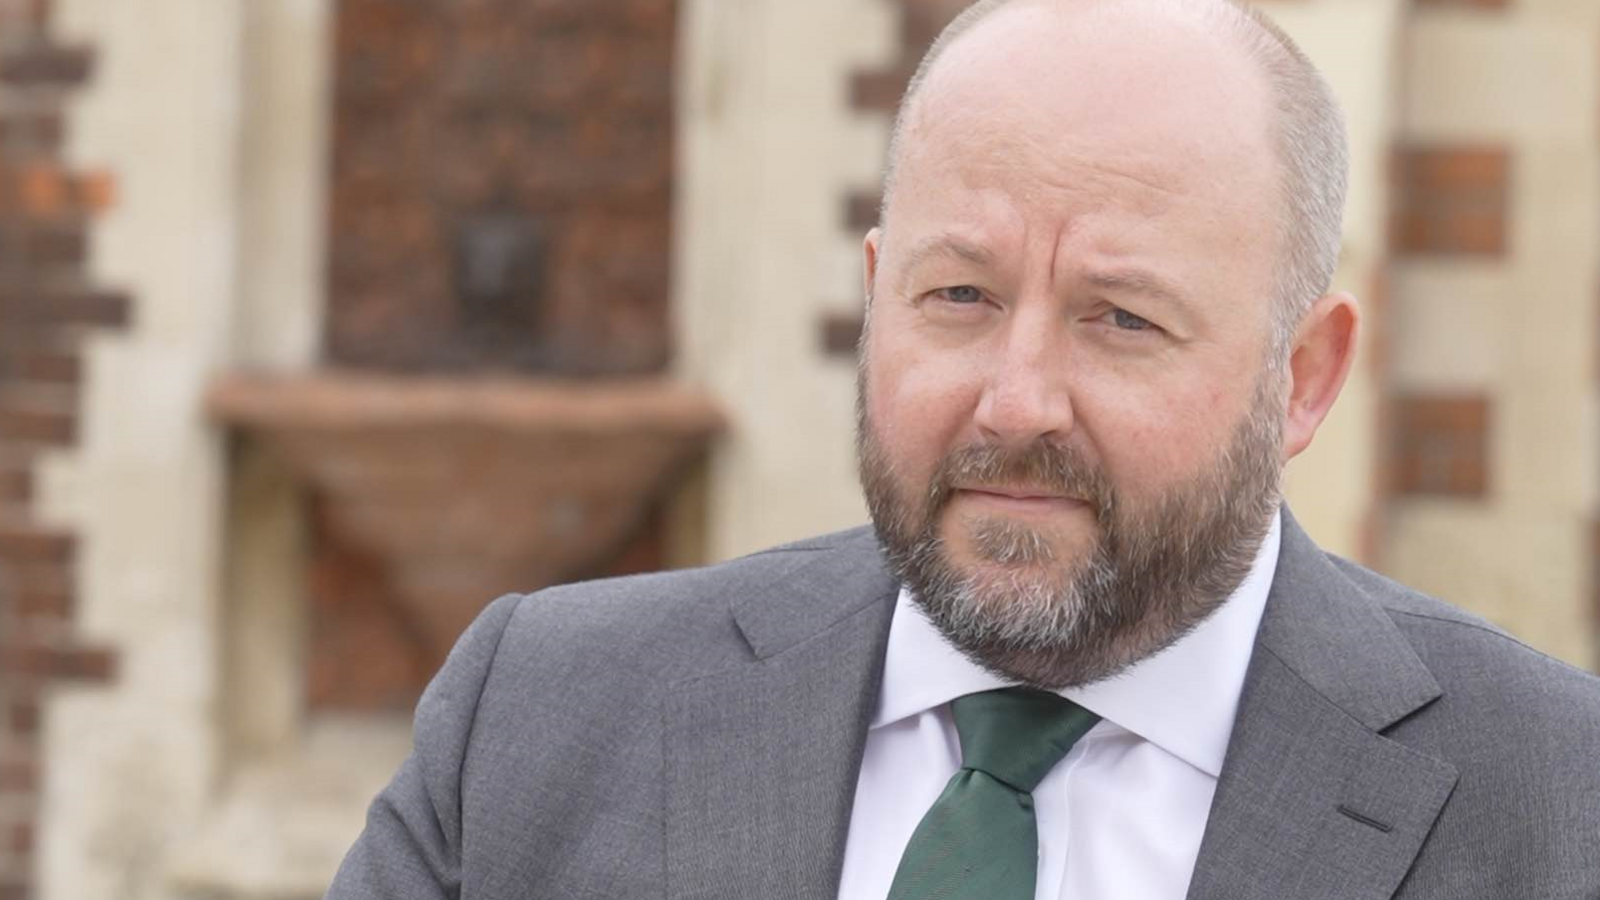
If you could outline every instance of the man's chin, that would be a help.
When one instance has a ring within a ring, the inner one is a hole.
[[[1004,572],[1009,578],[1031,572],[1042,578],[1054,575],[1059,578],[1069,571],[1079,569],[1093,553],[1096,536],[1093,525],[1076,522],[1041,524],[1004,517],[963,515],[949,517],[940,531],[947,562],[956,570],[976,575],[986,572]]]
[[[1053,605],[1056,601],[1045,598],[1062,598],[1076,594],[1079,581],[1088,565],[1076,557],[1062,558],[1060,550],[1049,559],[997,560],[969,549],[957,550],[946,544],[938,566],[955,583],[962,585],[968,602],[985,611],[984,615],[997,623],[1010,619],[1018,606],[1038,608],[1041,604]]]

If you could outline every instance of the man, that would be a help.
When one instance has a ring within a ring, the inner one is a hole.
[[[862,480],[875,528],[822,537],[708,569],[579,585],[496,602],[469,631],[419,706],[414,754],[377,802],[330,898],[1264,898],[1592,898],[1600,896],[1600,681],[1543,657],[1476,619],[1318,551],[1278,503],[1280,467],[1309,444],[1349,371],[1359,315],[1352,297],[1326,293],[1336,259],[1345,174],[1343,125],[1324,84],[1289,41],[1258,16],[1223,0],[986,0],[957,20],[930,52],[897,116],[883,221],[864,243],[870,323],[862,344],[859,439]]]

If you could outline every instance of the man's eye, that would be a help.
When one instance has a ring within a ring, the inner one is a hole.
[[[982,301],[983,295],[980,290],[971,286],[964,285],[940,289],[933,293],[937,296],[956,304],[965,305],[978,303]]]
[[[1126,330],[1139,331],[1150,329],[1154,327],[1152,323],[1141,317],[1122,309],[1115,309],[1113,317],[1115,324],[1118,328]]]

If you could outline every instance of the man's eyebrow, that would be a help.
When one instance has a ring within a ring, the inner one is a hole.
[[[954,257],[978,266],[989,267],[994,263],[994,253],[981,245],[953,234],[943,234],[930,237],[916,243],[907,253],[902,269],[909,270],[921,265],[936,257]]]
[[[1140,269],[1117,269],[1087,272],[1084,276],[1084,281],[1091,286],[1108,291],[1146,296],[1172,304],[1182,304],[1185,299],[1185,294],[1167,281],[1148,271]]]

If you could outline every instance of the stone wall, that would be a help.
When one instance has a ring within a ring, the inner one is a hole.
[[[681,0],[674,47],[639,33],[669,8],[656,0],[440,3],[461,16],[503,15],[522,23],[497,36],[484,20],[447,36],[413,4],[359,0],[0,0],[0,898],[95,900],[315,896],[407,742],[404,718],[307,716],[308,676],[351,687],[349,672],[306,666],[302,637],[315,604],[386,593],[340,569],[306,600],[308,521],[289,475],[258,446],[229,438],[205,412],[207,390],[228,372],[303,372],[326,360],[388,373],[462,373],[463,346],[499,372],[554,372],[570,347],[591,372],[660,371],[714,393],[733,427],[704,474],[705,557],[721,558],[865,519],[852,469],[853,340],[861,302],[860,237],[872,218],[890,103],[918,50],[956,6],[934,0]],[[1297,512],[1321,542],[1496,619],[1540,647],[1582,664],[1593,662],[1596,323],[1600,243],[1600,9],[1590,0],[1279,0],[1271,9],[1325,67],[1351,112],[1357,169],[1339,283],[1363,297],[1372,327],[1362,367],[1312,451],[1291,466],[1288,487]],[[503,271],[500,312],[460,307],[459,234],[469,218],[489,244],[535,236],[544,278]],[[527,41],[534,8],[557,14],[573,46],[549,49],[558,71],[516,97],[546,111],[531,118],[484,101],[486,78],[527,85],[534,65],[499,42]],[[393,145],[376,110],[410,82],[465,135],[460,172],[422,166],[423,150],[458,140],[396,116]],[[322,708],[400,706],[426,667],[378,650],[369,663],[410,665]],[[490,321],[542,336],[544,351],[525,357],[472,323]],[[671,87],[673,149],[664,149],[657,113],[617,123]],[[446,76],[454,41],[482,41],[487,68]],[[660,524],[625,568],[671,559]],[[589,174],[530,161],[540,147],[565,148]],[[588,322],[579,291],[620,298]],[[625,98],[591,112],[575,99],[590,89]],[[320,632],[370,651],[366,618],[352,632]],[[392,146],[402,168],[384,174],[372,162]],[[538,220],[506,223],[505,197]],[[616,173],[615,191],[583,179]],[[623,151],[601,159],[586,141]]]
[[[850,101],[854,72],[888,66],[901,54],[897,6],[878,0],[745,0],[688,0],[683,9],[678,142],[680,149],[673,287],[677,377],[708,389],[723,405],[733,426],[717,447],[707,477],[707,555],[718,560],[811,534],[859,524],[867,518],[854,475],[853,433],[854,363],[827,353],[827,322],[858,318],[862,303],[861,235],[843,220],[844,198],[877,180],[887,134],[882,115],[855,110]]]
[[[1579,665],[1595,666],[1595,486],[1600,467],[1594,420],[1600,272],[1600,6],[1589,0],[1435,0],[1416,4],[1404,32],[1401,113],[1395,134],[1391,357],[1393,370],[1386,537],[1378,562],[1396,577],[1480,612],[1538,647]]]
[[[133,311],[128,297],[97,282],[86,268],[90,225],[113,201],[113,181],[106,173],[77,167],[64,156],[68,103],[94,75],[94,47],[63,40],[54,27],[48,2],[0,2],[0,899],[33,897],[40,787],[51,757],[43,739],[43,710],[51,694],[63,683],[90,685],[115,678],[117,657],[112,649],[84,637],[77,624],[81,530],[39,508],[37,470],[43,459],[71,453],[83,434],[82,389],[86,376],[85,341],[92,333],[126,326]]]
[[[102,686],[58,688],[44,709],[40,739],[50,758],[42,778],[34,895],[45,898],[168,898],[173,850],[191,838],[224,775],[224,607],[219,598],[224,552],[227,443],[205,415],[203,400],[209,380],[247,355],[260,362],[290,356],[302,316],[295,278],[305,268],[295,240],[317,238],[317,225],[292,215],[299,155],[269,141],[246,151],[243,140],[263,106],[249,104],[246,7],[263,8],[314,38],[317,9],[301,0],[262,4],[217,0],[52,0],[52,26],[66,43],[94,48],[94,77],[66,108],[63,153],[73,167],[115,175],[116,199],[91,225],[87,259],[90,283],[115,287],[138,300],[127,328],[85,342],[79,439],[70,452],[48,456],[36,467],[35,502],[41,515],[78,533],[76,616],[85,637],[116,652],[116,677]],[[248,337],[236,331],[237,318],[257,299],[268,304],[249,316],[274,325]],[[309,42],[295,71],[315,73],[321,47]],[[318,118],[294,116],[299,128],[314,131]],[[247,32],[261,40],[279,32],[265,28]],[[263,251],[272,265],[252,269]],[[275,86],[292,95],[293,77]]]

